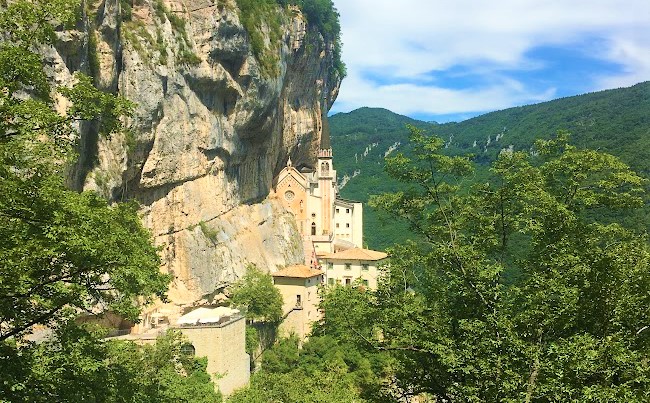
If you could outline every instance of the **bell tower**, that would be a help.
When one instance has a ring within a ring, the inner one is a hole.
[[[334,203],[336,196],[335,188],[336,172],[333,168],[332,159],[332,152],[329,126],[326,113],[323,113],[321,120],[321,137],[316,170],[318,177],[318,182],[321,198],[321,213],[322,211],[321,222],[322,234],[317,235],[328,235],[332,234]]]

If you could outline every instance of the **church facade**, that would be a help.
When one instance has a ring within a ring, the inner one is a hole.
[[[329,134],[325,117],[321,144],[315,169],[308,167],[303,167],[299,169],[293,165],[290,157],[287,163],[276,179],[275,192],[286,208],[294,214],[298,230],[302,237],[305,249],[305,264],[312,267],[318,267],[317,255],[327,254],[356,247],[362,247],[363,239],[363,208],[362,203],[344,199],[339,197],[336,173],[333,165],[332,150],[329,144]]]

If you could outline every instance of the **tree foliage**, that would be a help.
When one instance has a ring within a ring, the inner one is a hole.
[[[530,151],[536,139],[551,139],[559,129],[572,132],[571,143],[581,148],[604,151],[618,157],[639,173],[647,177],[650,173],[650,160],[647,156],[647,150],[650,146],[650,118],[647,113],[650,108],[650,82],[643,82],[631,87],[604,91],[559,99],[534,105],[505,109],[462,121],[439,124],[414,120],[379,108],[361,108],[352,112],[335,114],[329,118],[334,152],[334,160],[339,178],[360,172],[341,189],[342,197],[367,202],[369,195],[402,190],[403,186],[382,171],[385,154],[394,145],[406,155],[410,155],[408,124],[432,131],[445,140],[443,154],[452,155],[473,154],[472,160],[476,162],[474,174],[465,180],[481,183],[489,180],[489,167],[497,158],[502,149],[512,148],[517,151]],[[364,212],[364,237],[370,248],[382,250],[391,245],[420,237],[397,224],[391,217],[367,208]],[[650,229],[650,209],[646,208],[633,210],[601,211],[593,213],[602,214],[600,218],[623,223],[627,226],[645,230]],[[650,205],[646,195],[646,206]]]
[[[250,386],[232,395],[227,401],[231,403],[248,402],[281,402],[360,403],[368,401],[362,392],[367,391],[378,392],[378,375],[380,366],[350,345],[345,345],[330,337],[311,337],[300,349],[297,337],[280,340],[272,349],[265,352],[260,370],[252,377]]]
[[[73,191],[66,187],[65,176],[74,158],[79,124],[92,121],[102,135],[110,136],[125,130],[124,117],[130,115],[133,105],[125,99],[96,90],[90,77],[77,73],[72,86],[52,87],[44,70],[40,49],[54,44],[58,29],[73,27],[79,17],[80,3],[73,0],[16,0],[3,3],[0,12],[0,179],[0,365],[0,400],[17,401],[133,401],[120,392],[116,379],[123,373],[122,362],[114,357],[113,343],[102,343],[97,335],[72,325],[70,320],[81,312],[110,310],[130,320],[136,320],[141,306],[155,298],[165,298],[169,277],[159,272],[160,261],[150,235],[141,225],[136,205],[132,203],[110,205],[95,193]],[[38,345],[28,341],[25,336],[54,328],[55,334]],[[129,378],[137,378],[146,361],[132,367]],[[189,367],[174,376],[192,373]],[[183,382],[170,375],[168,382]],[[173,370],[175,364],[171,361],[165,365]]]
[[[231,301],[233,305],[243,308],[246,312],[246,317],[251,320],[259,320],[271,323],[278,323],[282,317],[282,312],[283,300],[279,291],[274,285],[271,275],[263,272],[254,265],[249,265],[243,278],[232,285],[232,292]]]
[[[4,382],[0,383],[0,402],[152,402],[164,402],[213,403],[221,401],[207,373],[205,359],[198,359],[183,352],[184,338],[177,332],[170,332],[158,338],[154,345],[139,346],[132,342],[101,340],[102,332],[79,327],[70,322],[58,327],[53,338],[38,345],[34,344],[15,349],[6,344],[0,345],[0,362],[4,371]]]
[[[76,122],[95,120],[105,136],[123,130],[122,117],[131,113],[132,105],[124,99],[97,90],[89,77],[79,74],[73,87],[50,88],[38,50],[39,46],[51,44],[55,37],[54,27],[74,24],[78,5],[75,1],[11,1],[0,15],[4,39],[0,46],[0,219],[0,341],[20,335],[36,324],[47,325],[69,313],[96,307],[109,308],[133,320],[139,313],[139,303],[149,301],[152,296],[163,298],[169,278],[159,273],[159,258],[148,233],[142,228],[134,204],[110,205],[94,193],[80,193],[66,189],[64,177],[67,166],[74,158],[74,147],[77,137]],[[68,107],[62,115],[55,109],[52,95],[56,92],[66,98]]]
[[[649,244],[645,234],[637,234],[616,223],[603,222],[592,212],[641,207],[645,181],[612,155],[570,146],[566,134],[536,144],[536,154],[503,151],[491,169],[492,176],[487,183],[465,186],[473,168],[468,158],[441,154],[444,142],[412,127],[413,157],[400,154],[386,160],[387,174],[407,184],[402,191],[373,198],[372,204],[409,223],[411,229],[422,236],[423,242],[394,246],[386,275],[375,292],[336,288],[326,297],[323,307],[326,313],[322,328],[326,334],[345,334],[361,346],[393,356],[397,390],[404,395],[423,395],[446,401],[594,401],[648,401],[649,393],[650,314],[647,309],[650,299]]]

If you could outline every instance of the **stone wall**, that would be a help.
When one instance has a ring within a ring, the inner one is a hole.
[[[245,349],[245,320],[242,316],[224,325],[187,327],[180,328],[181,332],[185,335],[194,348],[196,357],[207,357],[208,363],[206,371],[210,374],[215,385],[224,396],[228,396],[235,390],[248,385],[250,378],[250,358]]]

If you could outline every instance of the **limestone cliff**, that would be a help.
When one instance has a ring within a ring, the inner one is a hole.
[[[71,181],[80,188],[96,190],[115,200],[135,199],[142,203],[144,224],[152,231],[156,243],[162,246],[163,268],[176,276],[169,296],[177,303],[187,303],[200,298],[240,276],[249,262],[268,269],[303,261],[302,245],[292,219],[270,195],[273,179],[290,156],[296,165],[312,165],[319,142],[322,116],[336,97],[340,80],[333,67],[333,46],[309,26],[299,10],[278,8],[273,13],[279,24],[280,37],[275,41],[273,33],[277,28],[261,19],[258,28],[265,47],[255,49],[234,0],[105,0],[85,8],[85,24],[80,24],[77,32],[61,33],[58,48],[48,54],[54,79],[64,84],[75,70],[91,72],[101,88],[121,94],[138,105],[131,123],[132,135],[99,139],[91,127],[82,127],[79,164],[71,174]]]

